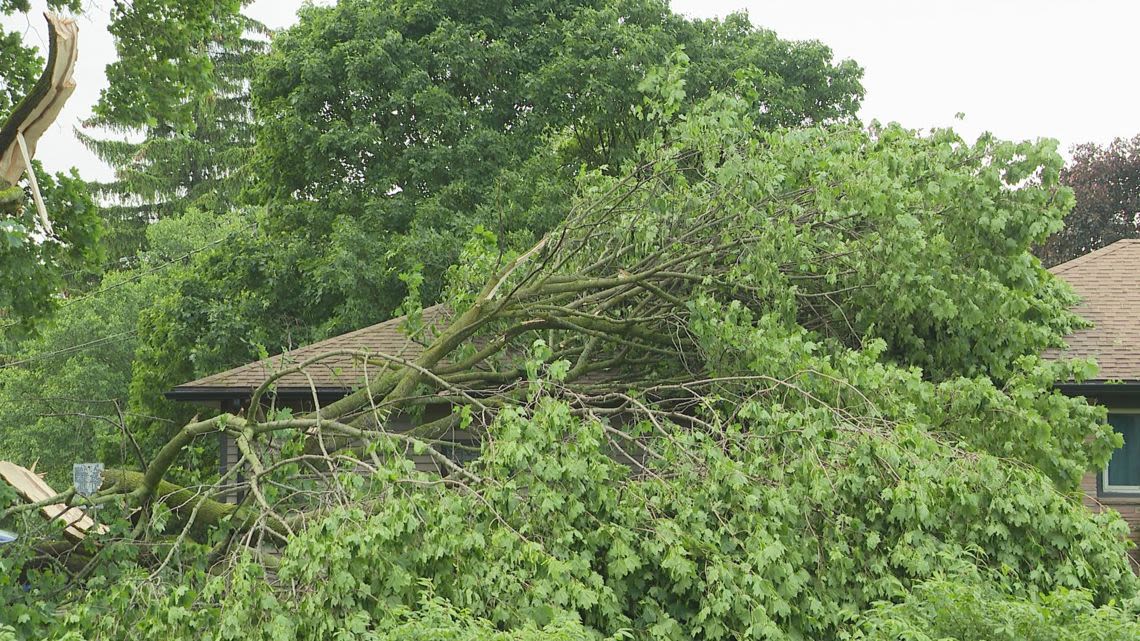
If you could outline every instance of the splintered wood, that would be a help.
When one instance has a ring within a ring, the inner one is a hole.
[[[23,135],[28,157],[34,156],[39,139],[53,123],[77,86],[73,77],[78,52],[77,43],[78,28],[74,19],[61,17],[52,13],[44,13],[49,29],[49,58],[47,67],[29,96],[18,104],[11,120],[3,123],[0,139],[0,180],[14,185],[28,168],[24,159],[25,155],[17,142],[17,134]]]
[[[5,461],[0,461],[0,477],[17,491],[17,493],[30,503],[36,503],[50,499],[59,494],[38,475],[24,467]],[[49,520],[61,519],[66,525],[64,534],[75,540],[82,540],[89,533],[103,534],[107,532],[106,526],[97,524],[81,509],[59,504],[47,504],[40,509]]]

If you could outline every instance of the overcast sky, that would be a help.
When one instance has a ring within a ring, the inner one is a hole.
[[[1140,2],[1119,0],[674,0],[673,9],[693,17],[712,17],[746,9],[755,24],[772,29],[786,39],[818,39],[831,46],[838,58],[853,58],[864,67],[866,95],[861,115],[866,120],[896,121],[913,128],[952,126],[971,140],[985,130],[1010,139],[1058,138],[1064,149],[1078,142],[1106,143],[1115,137],[1140,134],[1140,89],[1134,79],[1140,43],[1134,32],[1140,23]],[[72,128],[88,115],[104,82],[102,67],[114,58],[114,49],[105,25],[109,0],[89,0],[90,11],[80,18],[80,52],[77,75],[79,86],[55,127],[42,140],[37,156],[52,171],[77,166],[86,179],[109,178],[110,172],[72,137]],[[302,0],[256,0],[249,8],[250,15],[275,29],[290,25]],[[34,13],[34,20],[6,19],[4,27],[26,31],[28,42],[43,42],[43,21]],[[957,112],[965,113],[964,122],[953,119]]]

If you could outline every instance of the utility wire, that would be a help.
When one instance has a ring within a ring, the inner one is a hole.
[[[62,355],[69,355],[82,352],[95,347],[102,346],[108,343],[117,342],[133,336],[137,333],[137,329],[133,329],[64,348],[58,350],[36,354],[20,360],[7,363],[0,365],[0,369],[6,369],[37,361]]]
[[[74,304],[88,300],[104,293],[138,280],[145,276],[159,271],[219,244],[232,239],[242,232],[249,230],[256,226],[256,222],[242,227],[223,237],[191,250],[184,254],[165,262],[137,273],[128,278],[111,285],[87,293],[72,299],[68,299],[59,306],[61,310]],[[11,321],[0,326],[0,330],[17,325],[18,321]]]
[[[94,297],[132,282],[136,281],[142,277],[161,270],[173,264],[178,263],[194,255],[212,247],[232,239],[239,233],[254,227],[257,223],[252,223],[239,229],[224,237],[217,239],[173,259],[137,273],[128,278],[109,286],[89,292],[81,296],[65,301],[60,307],[61,309]]]

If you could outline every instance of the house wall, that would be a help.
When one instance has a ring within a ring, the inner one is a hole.
[[[1110,509],[1118,512],[1131,530],[1131,540],[1137,545],[1129,552],[1134,562],[1134,569],[1140,573],[1140,496],[1102,496],[1098,484],[1098,472],[1089,472],[1081,480],[1082,503],[1096,513]],[[1115,385],[1107,386],[1095,384],[1091,385],[1062,385],[1060,391],[1071,396],[1083,396],[1089,403],[1106,406],[1109,411],[1135,412],[1140,406],[1140,391],[1131,385]]]
[[[223,433],[219,435],[219,473],[223,475],[230,469],[237,464],[242,456],[233,437]],[[414,454],[409,446],[405,454],[412,460],[417,471],[445,476],[449,473],[437,460],[428,454]],[[477,438],[469,432],[455,430],[439,439],[453,441],[458,445],[470,447],[479,445]],[[414,422],[410,417],[394,417],[386,428],[395,433],[403,432],[421,423],[421,421]],[[454,461],[459,462],[473,458],[472,454],[466,450],[437,445],[435,448]],[[446,415],[448,408],[432,407],[425,411],[422,422],[430,422]],[[312,411],[312,402],[291,402],[284,404],[298,414]],[[242,497],[239,492],[235,491],[224,494],[225,502],[237,503]],[[227,411],[236,414],[245,410],[239,402],[222,406]]]
[[[1140,545],[1140,497],[1098,496],[1097,473],[1089,473],[1082,478],[1081,489],[1084,494],[1083,503],[1095,512],[1111,509],[1117,511],[1128,524],[1131,530],[1131,537],[1134,543]],[[1130,552],[1134,559],[1140,561],[1140,547]]]

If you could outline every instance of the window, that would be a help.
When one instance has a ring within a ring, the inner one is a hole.
[[[1101,479],[1101,492],[1140,494],[1140,413],[1109,413],[1108,421],[1115,431],[1122,435],[1124,442],[1121,448],[1115,450]]]

